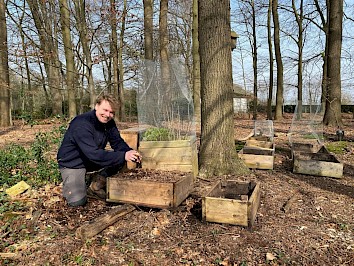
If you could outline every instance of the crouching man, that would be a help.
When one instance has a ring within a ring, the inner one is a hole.
[[[140,154],[136,151],[130,148],[127,144],[121,137],[119,131],[113,118],[117,107],[117,100],[111,95],[103,95],[97,98],[94,110],[88,112],[77,116],[72,120],[65,134],[62,142],[57,154],[57,159],[63,182],[63,196],[66,200],[69,206],[80,206],[86,204],[87,200],[87,193],[92,193],[97,195],[101,198],[105,198],[106,178],[117,173],[125,165],[126,161],[140,162],[141,158]],[[92,172],[98,171],[88,190],[86,187],[85,177],[87,172]],[[105,150],[108,142],[113,150]]]

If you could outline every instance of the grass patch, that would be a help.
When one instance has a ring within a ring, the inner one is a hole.
[[[325,144],[326,147],[328,151],[337,154],[342,154],[346,153],[346,149],[344,148],[348,147],[348,143],[345,141],[339,141],[337,142],[333,142]]]

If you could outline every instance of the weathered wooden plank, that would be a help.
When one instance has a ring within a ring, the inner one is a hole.
[[[107,185],[108,197],[107,201],[112,201],[116,202],[129,203],[146,206],[162,208],[169,207],[173,207],[173,183],[164,183],[160,182],[139,180],[126,180],[115,178],[109,178]]]
[[[96,235],[102,231],[109,226],[113,224],[119,220],[120,218],[136,209],[135,208],[135,207],[131,205],[123,205],[112,209],[109,212],[98,217],[92,221],[79,227],[76,231],[76,237],[83,239],[88,239]]]
[[[244,154],[242,149],[238,154],[241,159],[244,160],[245,163],[247,167],[251,168],[264,169],[273,169],[274,161],[274,156],[264,155]]]

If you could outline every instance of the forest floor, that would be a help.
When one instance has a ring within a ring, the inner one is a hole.
[[[13,199],[13,204],[17,201],[28,202],[28,211],[17,215],[23,216],[11,226],[18,232],[15,239],[12,234],[1,235],[1,240],[10,243],[0,254],[11,253],[16,255],[10,259],[0,259],[0,264],[25,265],[225,265],[354,265],[354,121],[352,115],[343,116],[346,146],[336,156],[344,166],[343,177],[338,179],[334,178],[297,174],[292,172],[291,151],[288,142],[288,133],[292,123],[291,116],[282,121],[274,121],[274,139],[276,150],[273,170],[252,170],[249,178],[258,181],[261,186],[260,205],[257,212],[255,223],[251,228],[235,225],[206,222],[201,219],[202,197],[220,177],[216,177],[209,180],[197,177],[194,190],[182,204],[174,209],[154,209],[136,206],[135,210],[125,215],[112,225],[90,239],[82,240],[75,236],[76,229],[87,222],[92,221],[120,204],[91,199],[85,207],[69,208],[61,196],[61,186],[53,184],[36,190],[32,189]],[[53,124],[13,127],[2,131],[0,137],[0,146],[11,141],[19,143],[30,143],[37,132],[52,130]],[[254,123],[250,118],[235,117],[235,137],[240,138],[245,137],[252,131]],[[326,145],[336,143],[335,128],[325,127],[324,132]],[[119,123],[120,129],[137,125],[130,123]],[[291,204],[285,212],[284,206],[291,199]],[[240,179],[236,176],[227,176],[231,179]]]

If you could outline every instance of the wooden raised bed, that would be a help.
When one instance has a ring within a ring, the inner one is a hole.
[[[202,216],[203,220],[210,222],[224,223],[251,227],[255,221],[256,215],[260,202],[260,184],[255,182],[243,182],[231,180],[226,181],[218,181],[206,195],[202,199]]]
[[[143,158],[142,161],[142,169],[152,169],[174,171],[191,172],[195,178],[198,174],[198,155],[196,137],[185,140],[161,141],[140,141],[139,150]]]
[[[334,155],[329,153],[323,146],[317,153],[303,152],[297,151],[293,151],[293,172],[296,173],[312,175],[317,176],[321,176],[337,178],[342,178],[343,172],[343,165]]]
[[[261,169],[273,169],[274,163],[274,157],[275,147],[274,143],[266,140],[249,139],[246,142],[245,146],[240,150],[238,154],[241,159],[245,162],[246,166],[250,168]]]
[[[173,208],[178,206],[187,198],[194,187],[194,178],[191,173],[186,173],[175,171],[165,171],[136,169],[130,172],[121,173],[111,177],[107,178],[107,202],[113,202],[126,203],[155,208]]]

